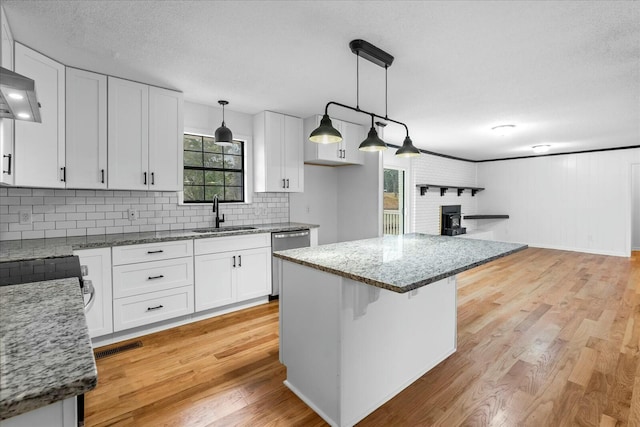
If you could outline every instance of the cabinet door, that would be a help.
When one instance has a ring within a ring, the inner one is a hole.
[[[75,251],[74,253],[79,256],[81,265],[86,265],[88,268],[88,275],[84,278],[91,280],[95,290],[94,300],[88,308],[85,314],[91,338],[113,333],[112,294],[111,255],[111,248],[100,248],[98,249],[90,249]],[[88,299],[87,295],[84,299]]]
[[[183,124],[183,93],[153,87],[149,87],[149,190],[178,191],[182,189],[182,165],[183,153],[182,146]]]
[[[14,185],[13,153],[14,135],[14,120],[4,118],[0,118],[0,151],[1,159],[0,166],[1,170],[0,175],[0,183],[7,185]],[[4,9],[0,8],[1,18],[1,27],[0,31],[1,43],[1,49],[0,66],[10,70],[14,70],[13,61],[14,56],[13,51],[14,45],[12,35],[5,16]]]
[[[195,310],[198,311],[226,305],[235,302],[235,293],[232,285],[233,279],[233,254],[229,252],[221,253],[195,256]]]
[[[266,164],[265,168],[266,176],[266,191],[285,191],[286,184],[283,174],[283,163],[284,156],[283,152],[284,148],[283,144],[284,132],[284,115],[267,111],[265,114],[265,158]]]
[[[150,181],[148,166],[148,144],[149,118],[148,113],[149,89],[147,85],[111,77],[108,77],[108,188],[113,189],[140,190],[146,190]]]
[[[259,249],[246,250],[238,253],[237,264],[235,271],[236,277],[237,302],[270,294],[271,288],[271,248],[257,248]]]
[[[42,123],[36,123],[19,120],[15,121],[15,184],[21,186],[55,188],[64,188],[65,146],[65,66],[18,43],[15,43],[15,71],[35,80],[37,98],[41,105],[40,111]]]
[[[66,188],[82,188],[101,189],[106,188],[107,150],[107,77],[103,75],[67,67],[66,77]]]
[[[343,136],[343,141],[340,148],[344,150],[343,161],[350,164],[363,164],[363,152],[359,150],[359,145],[365,138],[365,134],[364,127],[360,125],[348,122],[343,122],[341,132]]]
[[[282,153],[283,157],[282,165],[283,169],[282,176],[285,180],[285,191],[290,192],[302,192],[304,187],[304,170],[303,166],[304,158],[304,143],[302,131],[302,120],[295,117],[284,115],[284,136],[283,140],[284,148]]]

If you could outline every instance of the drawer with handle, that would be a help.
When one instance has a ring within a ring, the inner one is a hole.
[[[113,285],[113,292],[114,298],[120,298],[179,287],[193,284],[194,273],[193,272],[193,257],[180,258],[134,264],[130,264],[114,266],[112,275]]]
[[[145,294],[122,298],[114,299],[113,304],[113,315],[114,331],[120,331],[136,327],[193,313],[194,311],[194,299],[193,286],[182,287]]]
[[[113,265],[120,265],[184,257],[193,255],[193,240],[179,240],[163,242],[122,246],[116,246],[112,248],[112,259]]]

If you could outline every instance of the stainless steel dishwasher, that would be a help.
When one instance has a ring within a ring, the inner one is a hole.
[[[272,233],[272,252],[305,247],[310,247],[310,232],[308,228],[303,230],[300,230]],[[281,268],[281,262],[279,259],[272,256],[272,289],[271,298],[276,298],[279,294],[282,279]]]

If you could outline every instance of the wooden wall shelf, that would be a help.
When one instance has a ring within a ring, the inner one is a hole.
[[[444,185],[428,184],[417,184],[416,187],[420,189],[420,195],[424,196],[429,188],[440,188],[440,195],[444,196],[446,192],[450,189],[458,191],[457,192],[458,197],[466,190],[470,190],[473,197],[478,192],[484,190],[484,188],[464,186],[465,187]]]
[[[477,215],[467,215],[463,216],[463,219],[508,219],[510,215],[506,215],[502,214],[498,215],[489,214],[487,215],[479,214]]]

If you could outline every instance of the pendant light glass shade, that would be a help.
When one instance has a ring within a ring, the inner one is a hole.
[[[225,126],[224,112],[224,108],[228,103],[228,101],[220,100],[217,102],[222,105],[223,113],[223,119],[222,124],[215,132],[215,138],[214,143],[219,146],[228,147],[233,145],[233,135],[231,130]]]
[[[332,126],[331,120],[328,114],[324,114],[321,120],[319,127],[314,130],[310,135],[309,138],[310,141],[316,143],[325,144],[336,143],[342,141],[342,136],[339,131]]]
[[[360,144],[359,149],[361,151],[371,152],[378,151],[382,151],[387,149],[386,143],[378,137],[377,130],[372,126],[370,130],[366,139]]]
[[[420,156],[420,151],[413,145],[411,140],[409,136],[405,137],[402,147],[397,150],[395,154],[397,157],[401,157],[403,158]]]

